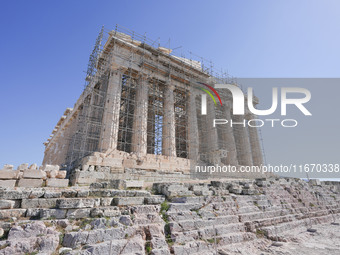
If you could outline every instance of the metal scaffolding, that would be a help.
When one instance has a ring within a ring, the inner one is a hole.
[[[136,132],[140,131],[133,128],[135,118],[139,117],[136,112],[136,98],[142,85],[147,91],[147,138],[147,154],[163,155],[166,150],[172,151],[171,143],[164,143],[168,135],[173,133],[168,131],[169,119],[168,112],[165,108],[166,89],[175,75],[176,82],[180,82],[182,86],[176,86],[173,90],[173,99],[175,130],[175,156],[182,158],[189,158],[188,109],[188,96],[193,90],[200,91],[200,84],[202,77],[211,78],[218,83],[235,83],[235,79],[229,77],[227,73],[216,70],[211,61],[206,60],[190,52],[190,57],[186,59],[182,51],[181,57],[173,55],[170,48],[161,47],[159,40],[153,40],[125,28],[117,25],[114,31],[106,31],[103,26],[98,36],[92,53],[90,57],[86,75],[84,91],[81,96],[82,101],[72,125],[75,132],[70,132],[66,163],[68,169],[72,169],[79,164],[80,160],[94,152],[105,152],[103,139],[107,139],[102,133],[109,129],[117,129],[116,149],[129,153],[133,152],[132,140]],[[198,132],[197,147],[199,147],[199,160],[211,163],[216,163],[216,158],[225,159],[227,148],[220,138],[223,134],[220,126],[213,130],[208,124],[207,118],[214,113],[217,118],[223,118],[223,112],[221,106],[212,104],[208,111],[208,115],[201,115],[201,101],[200,94],[195,94],[196,114],[198,125]],[[123,61],[130,63],[123,69],[119,69],[119,75],[116,84],[120,91],[113,92],[109,90],[112,75],[111,71],[113,66]],[[230,96],[224,91],[218,90],[223,100],[230,100]],[[109,120],[114,113],[118,116],[117,127]],[[142,74],[144,69],[156,75],[152,77],[147,77]],[[111,101],[117,102],[118,108],[109,108]],[[210,139],[217,139],[213,146]],[[135,67],[139,67],[139,72],[135,71]],[[156,77],[165,77],[165,81]],[[244,153],[238,149],[237,154]],[[127,40],[130,43],[122,43]]]

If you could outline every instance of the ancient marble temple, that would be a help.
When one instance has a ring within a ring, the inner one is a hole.
[[[216,97],[209,87],[217,83],[229,83],[238,87],[237,83],[205,66],[203,62],[177,56],[171,49],[159,46],[154,42],[132,33],[123,33],[117,30],[106,33],[102,29],[90,59],[86,80],[86,86],[73,108],[67,108],[54,129],[51,136],[44,144],[46,146],[43,164],[52,164],[67,168],[70,174],[77,172],[77,179],[85,178],[93,180],[121,177],[128,178],[125,173],[133,174],[132,170],[141,171],[147,176],[156,176],[160,171],[176,178],[176,174],[187,175],[196,164],[215,165],[261,165],[263,160],[257,127],[220,125],[213,128],[213,119],[228,119],[239,123],[254,117],[249,113],[233,116],[232,111],[232,97],[230,91],[216,89],[221,99],[220,103],[207,96],[207,114],[202,114],[202,95],[209,91]]]

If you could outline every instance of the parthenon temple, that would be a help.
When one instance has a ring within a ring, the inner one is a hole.
[[[255,118],[249,112],[244,115],[232,115],[232,95],[228,90],[216,89],[223,103],[217,104],[208,96],[206,101],[207,114],[202,114],[202,97],[204,93],[205,84],[212,87],[217,83],[226,83],[238,86],[236,82],[221,73],[215,72],[202,61],[177,56],[170,48],[162,47],[156,42],[134,33],[116,28],[116,30],[105,32],[103,28],[98,37],[88,65],[85,88],[73,108],[67,108],[54,129],[49,139],[44,143],[45,149],[43,164],[59,165],[79,182],[89,179],[88,183],[96,180],[126,176],[127,172],[132,176],[134,171],[147,176],[156,176],[160,171],[174,177],[189,175],[195,165],[261,165],[264,160],[257,127],[220,125],[213,127],[213,119],[226,119],[241,123],[245,120]]]

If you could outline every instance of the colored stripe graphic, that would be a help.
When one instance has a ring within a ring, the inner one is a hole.
[[[197,82],[200,84],[204,85],[213,91],[218,98],[221,105],[222,107],[222,102],[220,97],[216,90],[211,86],[201,82]],[[215,104],[216,104],[215,100],[211,94],[212,93],[209,93],[206,91],[214,100]]]
[[[215,99],[211,93],[211,92],[206,89],[200,88],[200,89],[204,91],[208,94],[210,95],[210,96],[213,100],[216,106],[216,104],[217,104]]]

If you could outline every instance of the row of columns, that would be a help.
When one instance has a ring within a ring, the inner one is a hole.
[[[227,158],[222,163],[229,165],[258,165],[262,164],[262,155],[257,127],[245,127],[241,124],[252,116],[234,115],[232,116],[231,112],[232,108],[230,102],[224,102],[222,109],[222,114],[228,120],[232,119],[234,123],[238,123],[232,127],[229,125],[224,125],[220,138],[225,147],[228,152]],[[103,151],[115,150],[117,147],[119,124],[119,119],[122,79],[123,70],[115,70],[110,73],[108,84],[107,96],[104,115],[104,123],[102,132],[101,147]],[[147,133],[149,81],[146,77],[141,76],[136,88],[134,117],[133,122],[132,145],[131,150],[139,156],[147,155]],[[176,133],[174,102],[174,87],[169,80],[165,87],[164,95],[163,112],[162,149],[162,154],[166,156],[176,157]],[[188,95],[188,105],[187,109],[188,119],[188,151],[189,159],[197,160],[199,156],[199,134],[196,107],[196,94],[191,90]],[[203,123],[211,124],[205,138],[207,149],[212,152],[219,150],[218,136],[217,129],[212,127],[213,120],[216,118],[215,107],[211,100],[207,100],[207,107],[208,115],[202,115]]]
[[[218,139],[222,139],[221,143],[227,151],[227,157],[221,161],[226,165],[254,165],[258,166],[263,164],[263,159],[258,132],[258,129],[247,125],[247,121],[256,117],[252,114],[248,113],[245,115],[232,115],[232,106],[231,102],[224,102],[222,108],[222,116],[229,121],[232,120],[233,125],[224,125],[221,130],[220,137],[218,137],[217,128],[214,128],[212,124],[216,116],[215,107],[212,100],[207,100],[207,115],[202,115],[202,122],[206,127],[205,137],[202,142],[205,143],[206,151],[213,155],[214,151],[218,151],[219,149]],[[191,119],[196,119],[196,124],[197,122],[196,112],[189,111],[188,114]],[[209,159],[213,163],[218,164],[221,162],[216,158]],[[189,103],[196,108],[194,100]],[[193,128],[188,130],[191,134]],[[196,154],[195,156],[190,159],[196,159]],[[192,94],[190,98],[195,98]],[[190,145],[189,147],[189,153],[190,151]],[[190,121],[189,126],[190,128]]]
[[[228,134],[226,134],[226,140],[228,153],[227,164],[234,165],[236,164],[249,166],[254,165],[258,166],[263,164],[263,160],[259,137],[257,128],[247,125],[247,121],[256,117],[249,113],[246,115],[231,115],[232,108],[226,104],[224,113],[226,114],[226,120],[232,120],[233,126],[227,125],[226,130],[228,130]]]
[[[116,70],[111,72],[108,81],[107,100],[105,106],[104,117],[103,121],[104,123],[101,138],[101,149],[107,152],[117,149],[119,125],[119,117],[122,85],[121,83],[123,70]],[[147,154],[147,131],[148,111],[149,79],[144,76],[140,76],[136,88],[135,102],[133,122],[133,131],[131,141],[131,150],[138,156],[143,156]],[[174,87],[169,81],[165,87],[164,95],[163,116],[162,145],[162,154],[166,156],[176,157],[176,138],[174,102]]]

